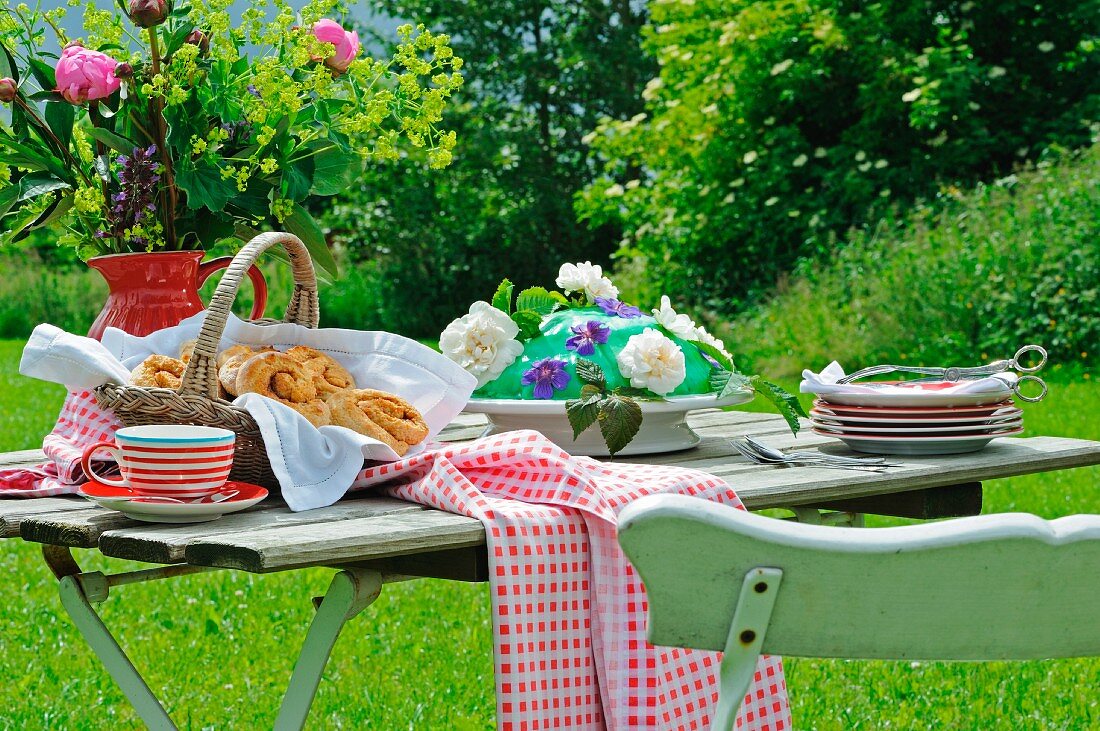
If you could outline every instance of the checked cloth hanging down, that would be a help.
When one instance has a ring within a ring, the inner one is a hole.
[[[79,487],[86,479],[81,467],[81,456],[85,446],[98,442],[112,440],[115,430],[122,426],[114,415],[101,409],[90,391],[72,391],[67,397],[53,430],[43,438],[42,449],[48,461],[36,466],[0,470],[0,497],[36,498],[76,493]]]
[[[708,729],[717,702],[719,653],[650,646],[645,639],[646,600],[643,585],[621,551],[616,538],[616,513],[634,499],[654,493],[675,493],[743,507],[733,490],[718,477],[678,467],[609,463],[569,455],[535,431],[514,431],[458,445],[440,445],[409,459],[364,469],[352,489],[384,485],[383,491],[395,497],[482,520],[487,532],[494,633],[498,728],[502,731],[535,731],[539,729]],[[736,728],[781,731],[792,727],[781,659],[763,656],[737,721]]]

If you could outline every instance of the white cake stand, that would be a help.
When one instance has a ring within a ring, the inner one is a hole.
[[[470,413],[483,413],[489,417],[490,427],[488,434],[524,429],[532,429],[538,431],[570,454],[585,456],[609,456],[598,424],[594,424],[574,441],[572,428],[566,415],[566,400],[471,399],[464,410]],[[696,446],[702,439],[686,424],[685,417],[688,411],[742,404],[752,400],[753,391],[745,390],[720,399],[713,394],[669,398],[663,401],[638,401],[643,413],[643,420],[638,434],[617,456],[653,454],[686,450]]]

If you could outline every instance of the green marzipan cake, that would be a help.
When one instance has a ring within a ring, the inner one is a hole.
[[[561,310],[544,317],[540,326],[540,334],[525,343],[522,354],[494,380],[474,392],[474,398],[491,399],[534,399],[533,385],[522,385],[522,376],[536,361],[551,357],[567,362],[566,370],[571,376],[568,386],[563,390],[555,390],[553,400],[570,400],[580,397],[582,382],[576,375],[575,365],[578,358],[593,361],[602,368],[609,390],[631,385],[620,373],[616,358],[630,337],[649,329],[654,329],[673,340],[685,356],[686,379],[668,397],[695,395],[711,393],[710,378],[715,369],[694,345],[667,332],[650,315],[628,318],[605,314],[598,306]],[[581,356],[566,347],[566,341],[572,334],[571,327],[584,324],[594,320],[611,329],[607,343],[596,344],[593,355]]]

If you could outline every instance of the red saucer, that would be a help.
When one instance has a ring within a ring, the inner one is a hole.
[[[81,485],[80,489],[82,493],[91,498],[106,500],[142,501],[146,496],[138,494],[127,488],[112,486],[91,480]],[[263,499],[269,492],[263,487],[249,483],[237,481],[228,481],[213,494],[237,490],[238,494],[219,502],[224,505],[258,499]],[[210,503],[209,498],[204,498],[200,503],[191,503],[201,505]]]

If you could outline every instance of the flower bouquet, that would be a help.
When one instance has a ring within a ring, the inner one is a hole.
[[[648,453],[690,448],[700,440],[683,422],[687,410],[743,403],[758,393],[773,403],[796,433],[804,412],[796,398],[774,384],[739,372],[723,343],[672,306],[667,295],[649,313],[618,299],[619,291],[598,265],[587,263],[562,265],[556,283],[561,292],[533,286],[516,294],[512,283],[505,279],[490,302],[475,302],[467,314],[451,322],[440,336],[441,351],[478,379],[478,387],[467,410],[487,412],[498,429],[531,427],[536,419],[540,430],[563,447],[578,454]],[[589,436],[596,425],[601,439],[597,442]]]
[[[60,25],[67,8],[59,4],[6,6],[0,13],[0,101],[8,107],[0,121],[0,244],[15,241],[34,229],[60,223],[66,229],[59,242],[75,246],[83,258],[104,254],[204,249],[224,240],[242,242],[275,223],[303,239],[316,263],[332,275],[337,268],[321,231],[303,205],[309,197],[334,195],[352,182],[365,159],[395,159],[403,142],[425,150],[431,167],[447,166],[456,135],[438,127],[447,98],[461,85],[461,59],[453,57],[448,37],[406,25],[398,29],[400,44],[390,60],[376,60],[362,55],[358,35],[326,16],[336,10],[337,0],[312,0],[298,13],[284,0],[250,0],[238,20],[231,18],[227,1],[117,0],[124,12],[98,9],[93,1],[83,4],[84,38],[70,39]]]

